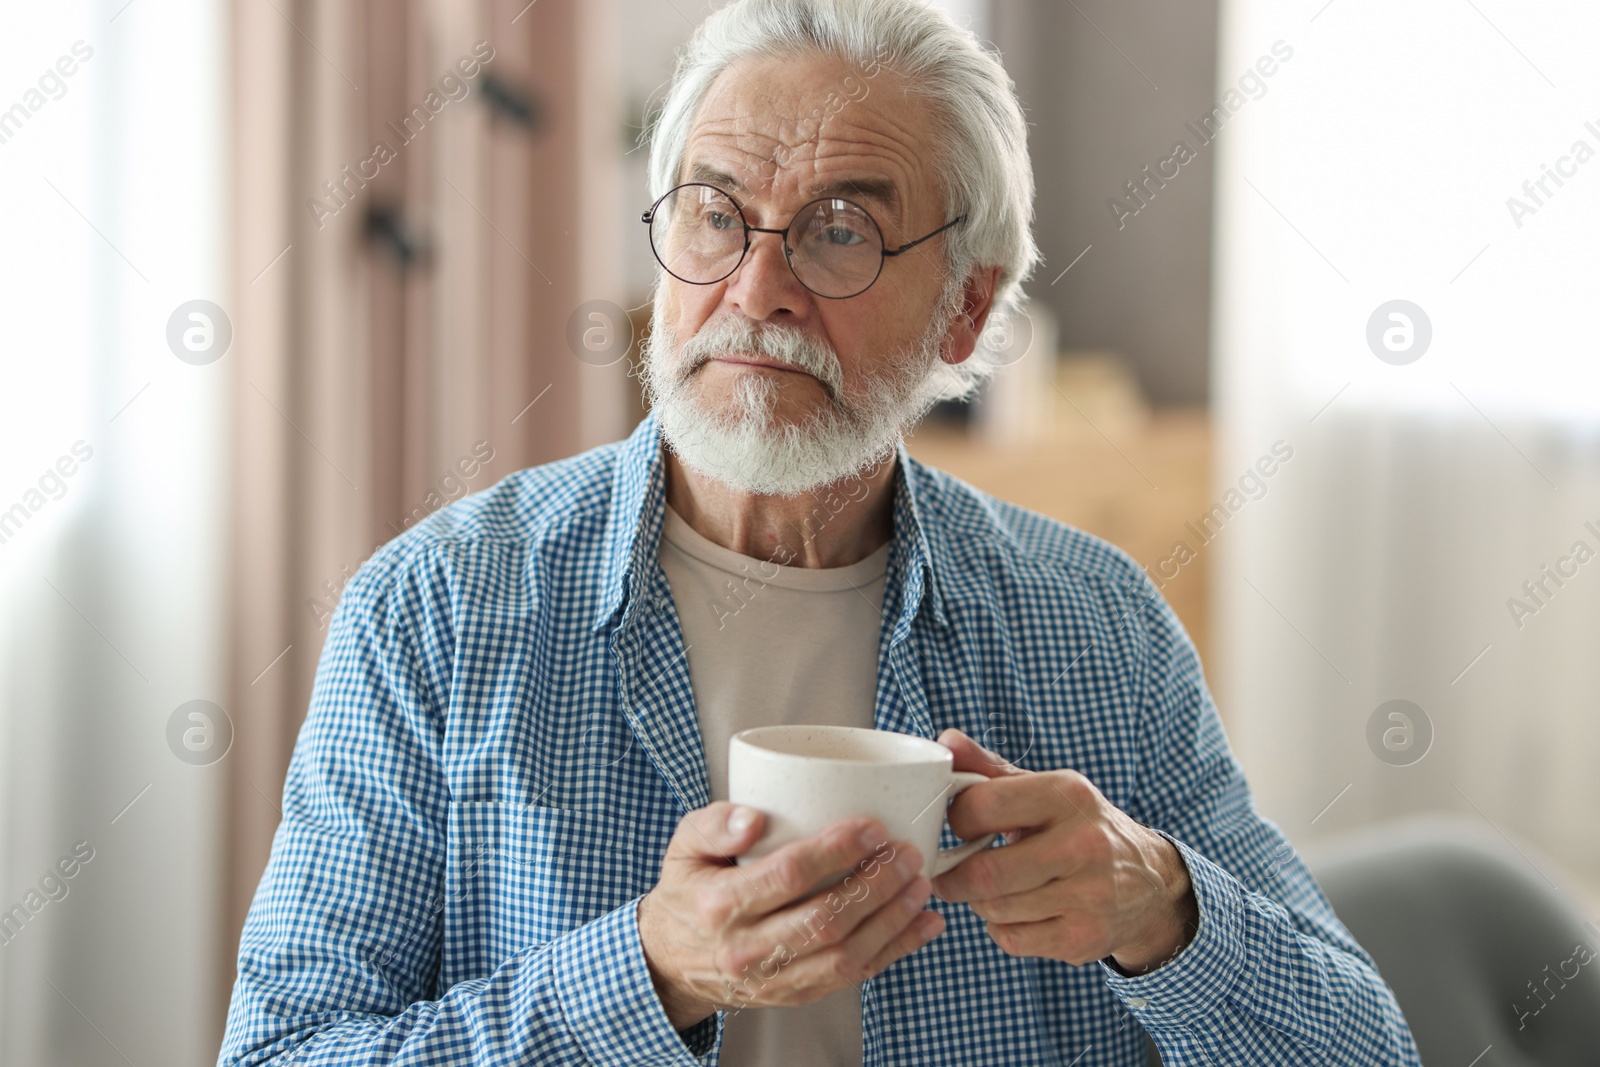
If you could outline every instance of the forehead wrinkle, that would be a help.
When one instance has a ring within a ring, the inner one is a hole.
[[[865,136],[846,137],[835,133],[818,135],[814,159],[820,164],[878,172],[891,179],[899,193],[902,202],[894,206],[906,214],[920,191],[931,190],[918,156],[908,136],[891,124],[885,122],[882,129],[858,128]]]
[[[904,233],[902,224],[918,197],[916,162],[905,146],[890,137],[869,137],[861,141],[834,136],[821,138],[786,157],[784,166],[775,166],[773,153],[758,150],[769,146],[771,138],[759,137],[754,151],[742,135],[697,132],[691,138],[685,158],[684,180],[696,180],[695,173],[701,166],[730,175],[745,192],[758,189],[779,192],[779,186],[791,186],[795,197],[809,200],[830,194],[869,201],[894,233]],[[875,184],[886,178],[899,195],[889,201],[866,192],[850,196],[851,180],[858,178],[865,184]]]
[[[892,180],[901,198],[901,203],[886,206],[892,208],[897,218],[908,219],[921,196],[926,195],[936,199],[938,192],[925,168],[924,161],[932,146],[918,142],[913,132],[880,112],[869,97],[829,118],[812,138],[813,170],[823,166],[880,174]],[[918,113],[919,125],[926,127],[927,113]],[[924,136],[931,136],[931,129],[921,131]]]
[[[687,139],[684,163],[706,162],[728,171],[748,189],[778,190],[790,185],[797,195],[820,195],[827,185],[854,177],[890,178],[902,200],[897,206],[872,199],[877,208],[890,214],[901,233],[900,221],[915,224],[913,209],[925,198],[937,203],[941,191],[925,167],[935,126],[927,104],[890,69],[874,75],[867,94],[816,120],[817,110],[853,71],[845,67],[796,72],[792,66],[763,67],[764,59],[740,61],[724,70],[703,99]]]

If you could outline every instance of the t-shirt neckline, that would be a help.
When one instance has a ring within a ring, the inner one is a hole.
[[[748,556],[715,543],[697,531],[669,505],[666,509],[662,532],[664,541],[689,556],[737,578],[757,577],[762,582],[784,588],[808,591],[831,591],[860,588],[885,576],[892,542],[888,542],[861,560],[845,566],[830,568],[810,568],[785,565]]]

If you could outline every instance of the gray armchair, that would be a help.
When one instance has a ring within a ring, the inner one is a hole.
[[[1561,881],[1567,877],[1524,843],[1513,848],[1491,829],[1453,819],[1427,817],[1389,825],[1307,857],[1340,919],[1373,957],[1394,992],[1416,1038],[1424,1064],[1448,1067],[1593,1067],[1600,1064],[1600,930],[1585,921],[1567,886],[1556,890],[1545,876]]]

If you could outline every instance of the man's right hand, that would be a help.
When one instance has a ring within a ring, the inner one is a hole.
[[[640,938],[656,991],[675,1029],[685,1030],[722,1008],[802,1005],[873,976],[937,936],[945,926],[937,911],[922,911],[931,894],[930,880],[919,875],[922,854],[906,841],[887,842],[882,824],[868,817],[843,820],[741,868],[732,861],[761,838],[766,818],[758,811],[745,827],[732,830],[727,822],[736,805],[720,800],[683,816],[669,844],[658,884],[640,902],[637,915]],[[813,893],[807,892],[824,880],[849,870],[844,881]]]

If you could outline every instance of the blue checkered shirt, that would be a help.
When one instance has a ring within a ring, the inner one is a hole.
[[[377,552],[351,580],[336,607],[285,784],[282,821],[244,927],[220,1064],[688,1065],[718,1062],[722,1012],[679,1034],[656,998],[639,939],[635,905],[654,884],[679,817],[710,802],[705,762],[675,603],[656,551],[664,514],[663,463],[655,425],[648,417],[627,441],[512,475],[439,511]],[[931,900],[948,924],[941,936],[862,984],[863,1063],[877,1067],[1143,1065],[1148,1032],[1169,1065],[1419,1064],[1416,1047],[1392,994],[1276,827],[1256,812],[1185,631],[1138,565],[1107,542],[994,499],[900,454],[877,675],[876,727],[931,738],[954,726],[1028,769],[1076,768],[1130,816],[1170,837],[1188,866],[1201,917],[1196,937],[1174,960],[1144,976],[1004,953],[968,905]],[[946,824],[940,847],[959,844]]]

